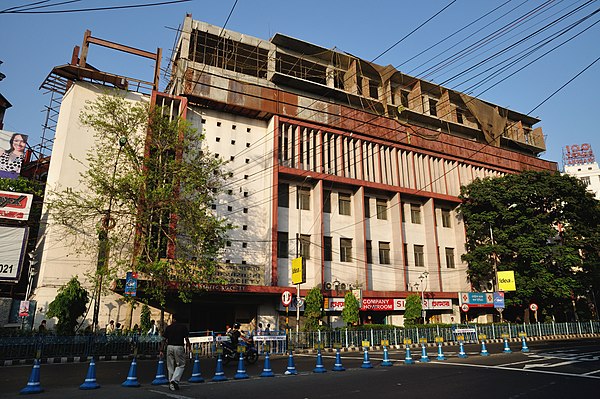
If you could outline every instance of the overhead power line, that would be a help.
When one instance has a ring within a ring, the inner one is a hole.
[[[193,1],[191,0],[171,0],[169,1],[157,2],[153,3],[128,5],[118,6],[96,7],[91,8],[69,9],[55,10],[33,11],[29,9],[24,10],[18,9],[14,7],[0,11],[0,14],[53,14],[70,13],[83,12],[102,11],[122,9],[130,9],[137,8],[159,6]],[[43,7],[48,7],[66,3],[68,2],[58,3],[45,6]]]

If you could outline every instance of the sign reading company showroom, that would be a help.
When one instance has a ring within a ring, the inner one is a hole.
[[[388,311],[405,310],[405,299],[381,298],[363,298],[362,303],[361,310],[382,311]],[[423,304],[423,308],[429,310],[452,310],[452,299],[424,299]],[[341,311],[344,307],[344,298],[326,298],[325,305],[325,311]]]

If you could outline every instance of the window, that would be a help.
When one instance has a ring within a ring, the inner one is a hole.
[[[352,239],[344,238],[340,238],[340,261],[343,262],[352,262]]]
[[[401,215],[401,219],[404,224],[406,222],[405,211],[405,203],[403,202],[402,201],[400,205]]]
[[[232,206],[228,206],[227,209],[227,211],[231,212],[232,210]]]
[[[367,264],[371,264],[373,263],[372,252],[372,242],[371,240],[367,240],[366,243],[366,250]]]
[[[221,126],[221,122],[217,122],[216,126],[217,124],[217,127],[220,127]]]
[[[403,265],[406,267],[408,267],[408,244],[404,243],[403,246]]]
[[[583,183],[587,185],[590,185],[591,183],[591,181],[589,176],[585,176],[580,178]]]
[[[415,266],[419,267],[423,267],[425,266],[424,255],[424,246],[422,245],[414,245],[414,252]]]
[[[332,261],[332,237],[324,236],[324,261]]]
[[[232,125],[232,130],[236,130],[237,126],[236,125]]]
[[[382,264],[390,264],[390,243],[388,242],[379,242],[379,263]]]
[[[247,248],[248,244],[245,242],[242,243],[242,248]]]
[[[231,144],[234,145],[235,145],[235,140],[231,140]]]
[[[243,213],[247,213],[246,214],[248,213],[248,208],[243,208]]]
[[[448,268],[454,269],[455,268],[454,253],[454,249],[452,248],[445,248],[445,255],[447,269]]]
[[[331,191],[329,190],[324,190],[323,193],[323,212],[326,213],[331,213]]]
[[[366,218],[370,218],[370,199],[369,197],[365,197],[364,200],[364,217]]]
[[[249,133],[251,132],[251,128],[247,127],[249,128],[246,129],[248,134]]]
[[[411,222],[414,224],[421,224],[421,209],[420,205],[415,204],[411,204],[410,206],[411,210]]]
[[[283,183],[282,183],[278,185],[278,206],[281,207],[285,208],[289,208],[289,184]]]
[[[460,124],[464,123],[463,120],[463,112],[461,110],[457,110],[456,115],[457,119],[457,123],[461,123]]]
[[[429,99],[429,114],[433,116],[437,116],[437,101],[432,99]]]
[[[444,209],[441,210],[442,221],[442,225],[444,228],[448,228],[452,227],[451,224],[451,215],[450,210]]]
[[[289,246],[288,233],[286,232],[278,232],[277,239],[277,254],[278,258],[288,258],[289,256],[288,252],[289,250]]]
[[[387,200],[383,199],[377,199],[376,203],[377,211],[377,219],[383,220],[387,220]]]
[[[310,235],[300,235],[300,256],[306,259],[310,259]]]
[[[230,161],[234,161],[235,157],[234,156],[230,156]]]
[[[296,207],[297,209],[306,210],[310,210],[310,190],[309,188],[301,187],[297,187],[297,202]]]
[[[342,215],[351,215],[351,202],[350,195],[341,193],[338,195],[339,203],[339,214]]]
[[[231,241],[226,241],[226,245],[227,247],[231,247]]]

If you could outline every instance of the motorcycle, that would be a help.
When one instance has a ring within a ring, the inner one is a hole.
[[[237,346],[241,346],[245,347],[244,356],[244,361],[248,364],[254,364],[258,361],[259,354],[254,344],[252,338],[245,340],[240,339]],[[222,342],[223,354],[223,360],[224,364],[228,364],[231,361],[239,361],[240,354],[237,349],[237,347],[235,347],[229,342]]]

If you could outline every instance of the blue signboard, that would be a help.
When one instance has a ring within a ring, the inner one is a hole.
[[[137,280],[138,274],[136,273],[131,272],[127,272],[125,287],[124,291],[124,295],[129,296],[136,296],[137,286]]]
[[[480,304],[485,304],[487,303],[486,298],[486,294],[484,293],[468,293],[469,300],[468,301],[469,304],[475,304],[473,305]]]
[[[494,298],[493,293],[489,292],[485,293],[477,292],[463,292],[459,294],[459,304],[466,304],[470,307],[493,307]]]
[[[504,292],[500,291],[501,292],[494,292],[493,300],[494,304],[494,308],[501,308],[501,309],[505,308],[504,297]]]

